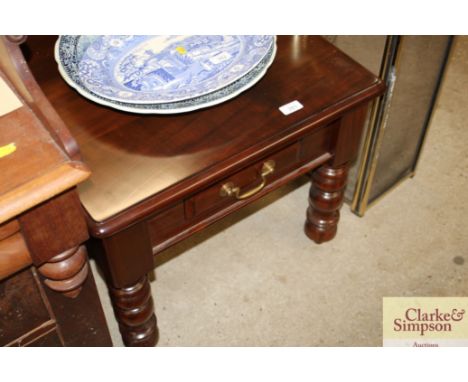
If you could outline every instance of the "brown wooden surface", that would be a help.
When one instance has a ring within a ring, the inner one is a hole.
[[[17,46],[0,36],[0,149],[8,147],[15,150],[1,151],[0,162],[0,278],[7,277],[0,282],[0,344],[14,346],[45,346],[112,345],[92,275],[87,273],[89,268],[85,248],[81,245],[88,237],[86,222],[74,186],[89,176],[89,171],[83,163],[77,160],[76,144],[36,84]],[[42,265],[39,269],[49,278],[41,281],[35,268],[31,266],[18,271],[31,263]],[[42,282],[48,284],[54,291],[43,287]],[[73,333],[74,339],[68,338]],[[74,297],[70,299],[63,295]]]
[[[82,290],[82,286],[89,274],[89,267],[86,247],[83,245],[79,245],[55,256],[44,264],[37,268],[38,272],[45,277],[44,284],[53,290],[71,298],[76,298]]]
[[[361,135],[368,109],[367,105],[363,105],[355,109],[353,113],[346,114],[340,121],[340,126],[334,147],[334,152],[333,165],[338,166],[347,163],[352,163],[357,157],[360,140]]]
[[[43,302],[41,295],[33,275],[29,269],[19,273],[15,276],[0,282],[0,346],[7,345],[24,334],[30,332],[51,320],[50,314],[46,306]]]
[[[0,68],[12,84],[25,103],[29,105],[44,124],[45,127],[55,141],[68,155],[72,159],[77,160],[81,159],[78,147],[76,142],[71,135],[68,129],[51,105],[36,82],[34,77],[30,71],[23,54],[17,42],[24,42],[23,38],[18,41],[12,41],[4,36],[0,36]]]
[[[150,285],[146,275],[133,285],[123,288],[110,288],[110,292],[117,320],[119,323],[119,327],[125,346],[154,346],[158,339],[158,333]]]
[[[105,255],[105,267],[111,271],[109,276],[112,281],[112,285],[117,288],[123,288],[133,285],[139,281],[141,277],[153,269],[153,255],[149,233],[146,224],[140,223],[132,226],[123,231],[118,234],[105,239],[102,243]]]
[[[325,153],[314,160],[296,168],[285,175],[266,185],[264,189],[246,200],[240,200],[222,207],[216,210],[212,210],[209,214],[204,214],[189,220],[185,220],[182,225],[179,220],[170,220],[166,222],[173,228],[168,232],[163,230],[162,233],[157,229],[158,225],[163,225],[163,220],[155,225],[155,221],[149,218],[148,225],[154,254],[156,255],[167,248],[201,230],[228,215],[261,198],[270,192],[295,179],[307,173],[311,170],[327,162],[332,157],[329,153]]]
[[[48,288],[44,288],[44,291],[53,311],[57,326],[60,330],[65,346],[103,346],[107,347],[112,346],[112,343],[103,311],[92,272],[90,272],[83,285],[80,293],[76,298],[71,299],[59,293],[54,292]]]
[[[86,248],[82,245],[89,237],[84,215],[75,189],[71,189],[23,213],[18,219],[32,260],[42,275],[46,277],[45,284],[54,291],[62,293],[68,297],[75,298],[81,292],[81,286],[85,281],[89,271]]]
[[[188,198],[182,203],[177,204],[162,212],[148,218],[148,224],[154,255],[162,250],[224,216],[254,201],[291,180],[322,164],[331,158],[331,154],[334,150],[339,123],[335,123],[315,130],[301,140],[248,166],[244,169],[229,176]],[[244,200],[238,200],[233,197],[224,197],[220,195],[221,187],[228,182],[236,184],[243,190],[251,189],[259,184],[259,173],[263,163],[273,159],[276,163],[274,172],[268,177],[265,187],[256,194]]]
[[[0,282],[0,346],[112,346],[110,336],[92,275],[88,277],[80,294],[77,299],[70,299],[48,289],[42,287],[41,280],[33,268],[28,268]]]
[[[349,166],[345,163],[338,167],[331,167],[327,165],[323,165],[317,169],[311,174],[312,182],[309,195],[309,207],[307,211],[307,217],[305,225],[305,233],[315,242],[319,244],[331,240],[335,237],[340,214],[339,210],[343,204],[344,192],[347,180]]]
[[[57,331],[58,330],[50,330],[52,331],[46,333],[42,336],[30,342],[28,342],[23,346],[34,347],[60,347],[64,346],[62,341]]]
[[[20,232],[16,232],[16,233],[0,241],[0,280],[32,264],[32,260],[30,254],[23,237]]]
[[[296,178],[315,169],[306,229],[308,235],[318,243],[331,239],[336,230],[348,163],[355,158],[368,102],[383,92],[384,86],[380,80],[320,37],[278,37],[278,53],[266,76],[253,87],[234,99],[212,108],[176,115],[140,115],[122,112],[98,105],[84,98],[66,84],[59,74],[53,56],[55,37],[30,37],[25,46],[31,69],[42,89],[79,142],[84,159],[91,167],[93,176],[79,188],[80,198],[89,215],[88,222],[93,234],[103,240],[94,242],[105,269],[113,298],[114,310],[127,345],[154,344],[157,331],[146,274],[152,267],[152,255]],[[264,162],[275,159],[277,167],[264,184],[264,188],[245,200],[222,196],[219,191],[225,182],[232,182],[244,192],[263,182],[259,174]],[[301,102],[304,108],[286,117],[277,108],[294,100]]]
[[[75,190],[72,189],[42,204],[31,209],[19,217],[21,228],[24,235],[32,256],[34,264],[38,266],[48,261],[53,257],[79,245],[88,239],[88,234],[79,200]]]
[[[2,240],[14,234],[19,231],[20,231],[20,227],[19,222],[15,219],[13,219],[0,225],[0,240]]]
[[[31,36],[25,44],[30,56],[29,64],[38,82],[79,143],[85,160],[91,167],[93,174],[89,181],[80,187],[80,196],[83,204],[95,222],[90,222],[94,235],[109,235],[167,205],[217,181],[267,154],[284,146],[327,122],[334,120],[350,109],[367,101],[383,90],[383,85],[370,73],[321,38],[317,37],[278,37],[278,54],[264,78],[252,88],[230,101],[207,109],[175,116],[139,115],[117,111],[88,101],[67,85],[58,73],[53,56],[54,37],[47,38]],[[288,116],[281,115],[278,107],[297,99],[304,105],[303,109]]]
[[[0,158],[0,171],[1,175],[0,190],[0,223],[4,222],[26,210],[78,184],[89,176],[89,171],[82,163],[71,161],[52,138],[36,115],[26,104],[22,103],[22,106],[4,115],[0,115],[0,147],[12,144],[16,145],[16,150],[10,154]]]

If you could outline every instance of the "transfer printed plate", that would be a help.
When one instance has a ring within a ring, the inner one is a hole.
[[[91,92],[110,100],[129,103],[162,103],[182,101],[207,94],[225,87],[241,78],[261,62],[268,53],[275,41],[274,36],[220,36],[117,36],[61,36],[58,43],[58,62],[69,76]]]
[[[235,97],[255,84],[262,78],[273,61],[276,53],[276,47],[275,38],[272,38],[274,42],[265,56],[255,67],[242,77],[223,88],[204,95],[180,101],[161,103],[142,103],[124,102],[113,100],[95,93],[87,88],[81,81],[78,74],[78,64],[83,53],[96,38],[96,36],[61,36],[57,41],[55,48],[55,58],[58,63],[58,68],[60,73],[67,83],[73,87],[83,96],[97,103],[117,109],[133,113],[146,114],[171,114],[187,112],[219,104]]]

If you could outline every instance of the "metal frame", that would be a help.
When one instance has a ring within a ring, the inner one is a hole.
[[[367,208],[369,194],[377,163],[378,149],[380,147],[383,135],[383,126],[382,121],[384,117],[384,105],[388,105],[389,97],[391,96],[390,87],[394,88],[389,81],[390,80],[397,49],[399,45],[399,36],[388,36],[385,47],[379,77],[383,79],[387,86],[387,90],[385,94],[374,102],[371,109],[371,115],[362,149],[363,154],[358,171],[357,182],[351,206],[351,210],[359,216],[363,216]]]
[[[387,90],[385,94],[373,103],[370,113],[370,118],[362,149],[363,155],[359,165],[357,180],[351,204],[351,210],[359,216],[363,216],[369,207],[393,190],[406,179],[412,178],[415,174],[421,152],[425,142],[425,138],[430,125],[431,119],[443,78],[453,43],[453,37],[450,36],[444,56],[444,60],[438,77],[430,105],[426,115],[418,145],[415,154],[413,164],[410,171],[399,179],[390,187],[372,200],[369,200],[371,189],[375,175],[380,150],[388,116],[387,112],[393,93],[393,89],[400,66],[400,56],[401,42],[404,36],[388,36],[382,60],[381,70],[379,75],[385,82],[387,86]]]

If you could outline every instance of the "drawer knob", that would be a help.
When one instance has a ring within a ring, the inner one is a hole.
[[[223,184],[220,190],[220,196],[226,197],[234,196],[237,200],[241,200],[246,199],[254,195],[260,191],[265,187],[267,181],[266,177],[274,172],[275,168],[275,161],[269,160],[264,162],[260,173],[262,180],[260,184],[252,189],[241,194],[240,187],[235,186],[234,183],[230,182]]]

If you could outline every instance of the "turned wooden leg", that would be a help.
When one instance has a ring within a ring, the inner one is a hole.
[[[86,249],[84,245],[80,245],[63,252],[60,254],[53,257],[46,263],[37,268],[40,274],[42,274],[45,278],[44,283],[51,289],[57,292],[59,292],[69,297],[74,298],[78,296],[87,277],[88,276],[89,268]]]
[[[338,167],[334,167],[323,165],[314,171],[311,176],[312,182],[309,195],[309,207],[307,211],[307,217],[305,225],[305,232],[309,238],[319,244],[333,239],[337,231],[337,226],[339,219],[339,210],[343,202],[344,192],[347,180],[348,170],[347,164]]]
[[[73,298],[79,294],[88,274],[89,268],[86,249],[83,244],[89,237],[86,223],[77,193],[73,189],[56,196],[52,199],[29,210],[18,218],[22,235],[28,249],[32,262],[46,279],[44,283],[51,289]]]
[[[123,288],[110,287],[110,292],[116,317],[119,324],[119,327],[125,346],[155,346],[158,338],[158,333],[156,319],[154,312],[153,303],[150,286],[146,275],[137,282],[131,286]]]
[[[126,346],[155,346],[158,339],[158,332],[156,319],[154,311],[150,285],[146,275],[154,268],[151,240],[146,223],[142,222],[131,226],[124,230],[100,240],[91,240],[90,245],[90,250],[96,257],[105,274],[116,318],[118,322],[123,341]]]

